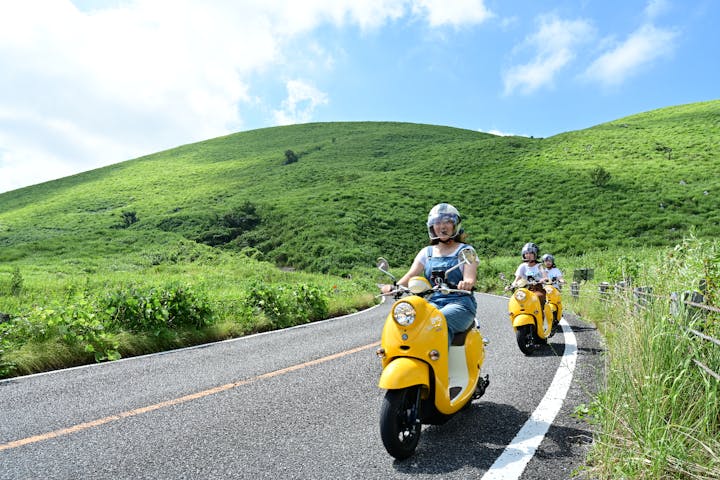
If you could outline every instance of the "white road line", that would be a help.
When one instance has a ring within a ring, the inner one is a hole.
[[[562,406],[572,381],[577,358],[577,343],[576,338],[569,325],[563,317],[560,323],[564,335],[565,347],[562,359],[552,383],[537,408],[512,441],[505,449],[482,478],[482,480],[511,480],[520,478],[528,463],[535,453]]]

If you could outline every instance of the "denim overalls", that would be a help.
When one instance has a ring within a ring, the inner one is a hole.
[[[435,292],[428,301],[441,311],[446,319],[448,327],[448,339],[451,343],[454,334],[467,330],[473,323],[477,308],[476,300],[473,295],[453,293],[444,294],[440,292]],[[428,247],[424,273],[425,277],[433,284],[432,271],[444,271],[458,264],[458,253],[463,249],[469,247],[465,244],[461,244],[451,256],[445,257],[438,257],[432,256],[433,246]],[[463,279],[462,267],[454,270],[447,275],[446,282],[451,288],[457,288],[457,284]]]

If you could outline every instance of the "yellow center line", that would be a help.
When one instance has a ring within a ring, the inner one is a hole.
[[[0,445],[0,451],[7,450],[30,444],[39,442],[89,429],[126,418],[135,416],[198,399],[226,391],[261,380],[274,377],[312,366],[320,364],[380,345],[378,341],[374,343],[358,347],[297,365],[270,372],[244,380],[219,386],[163,402],[127,411],[88,422],[75,425],[70,427],[9,442]]]

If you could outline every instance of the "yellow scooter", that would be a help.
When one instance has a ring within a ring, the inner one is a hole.
[[[511,323],[515,333],[518,346],[524,355],[530,355],[542,345],[547,344],[547,339],[555,333],[554,327],[562,316],[562,307],[559,290],[552,286],[530,279],[528,280],[520,280],[518,284],[510,287],[513,291],[509,301],[508,308]],[[546,291],[546,302],[544,306],[544,315],[542,314],[540,302],[538,298],[529,287],[541,286]]]
[[[443,281],[433,287],[425,277],[420,276],[410,279],[408,287],[396,285],[396,279],[388,271],[388,261],[381,258],[378,262],[378,268],[393,279],[396,289],[385,295],[394,296],[396,300],[385,322],[377,355],[381,358],[383,367],[378,386],[386,391],[380,417],[381,440],[389,454],[400,460],[410,457],[418,446],[422,424],[442,424],[476,398],[480,398],[489,384],[489,376],[481,377],[481,368],[485,358],[484,341],[476,322],[466,331],[455,335],[449,348],[446,321],[442,313],[425,299],[433,293],[439,291],[472,295],[470,291],[451,289]],[[459,267],[463,263],[477,262],[476,253],[461,254],[460,263],[446,272]]]
[[[544,285],[544,288],[546,292],[546,306],[550,307],[552,322],[553,334],[554,334],[560,321],[562,318],[562,301],[560,289],[560,284],[552,279],[551,280],[550,284]]]

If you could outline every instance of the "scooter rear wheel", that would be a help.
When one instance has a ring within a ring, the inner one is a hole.
[[[406,388],[387,391],[383,401],[380,419],[381,438],[388,453],[397,459],[402,460],[412,456],[418,444],[421,432],[421,427],[419,385]]]
[[[533,325],[523,325],[516,328],[516,338],[518,346],[522,353],[526,355],[531,355],[536,348],[534,340],[533,329]]]

